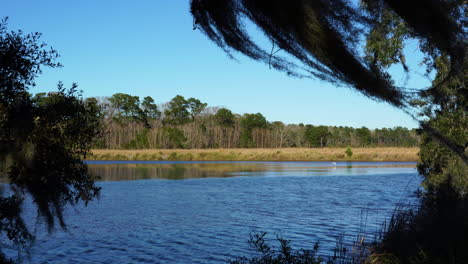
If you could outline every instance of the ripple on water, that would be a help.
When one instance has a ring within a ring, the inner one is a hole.
[[[64,215],[69,227],[68,232],[57,232],[50,236],[46,232],[38,231],[36,244],[32,252],[33,263],[200,263],[207,264],[224,262],[237,256],[252,253],[247,241],[251,232],[269,231],[267,237],[271,242],[278,235],[291,240],[294,248],[311,248],[316,241],[320,241],[325,254],[331,252],[338,238],[351,242],[358,233],[365,231],[371,234],[381,228],[381,224],[392,212],[395,204],[415,199],[413,192],[421,182],[414,168],[380,168],[373,162],[373,168],[345,169],[330,170],[325,168],[313,169],[313,163],[293,163],[281,162],[244,165],[233,164],[233,175],[252,175],[247,177],[227,177],[213,178],[163,181],[159,180],[117,181],[99,183],[103,194],[100,201],[78,210],[67,209]],[[199,166],[200,174],[207,175],[203,170],[215,170],[214,165]],[[198,165],[192,162],[186,169],[195,174]],[[26,210],[29,219],[35,219],[31,210]],[[173,165],[167,164],[159,170],[169,170]],[[215,165],[225,170],[231,165]],[[184,168],[185,164],[177,164],[178,168]],[[154,165],[144,164],[149,168]]]

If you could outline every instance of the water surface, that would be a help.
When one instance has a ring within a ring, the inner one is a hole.
[[[247,243],[250,232],[268,231],[271,239],[278,235],[292,240],[293,247],[311,248],[316,240],[321,242],[323,254],[330,254],[337,238],[343,236],[348,240],[354,238],[357,232],[365,230],[370,241],[374,232],[379,230],[384,219],[388,218],[397,203],[406,203],[414,200],[414,193],[421,180],[414,167],[415,163],[375,162],[338,162],[334,165],[330,162],[150,162],[94,161],[89,163],[90,170],[102,188],[101,198],[87,207],[67,208],[65,216],[69,229],[48,235],[42,226],[37,227],[37,241],[30,256],[33,263],[221,263],[238,255],[252,254]],[[25,210],[31,220],[35,219],[30,203]]]

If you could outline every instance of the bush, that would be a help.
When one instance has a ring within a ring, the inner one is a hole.
[[[235,260],[230,262],[232,264],[300,264],[304,263],[313,264],[319,264],[324,263],[323,259],[317,255],[319,244],[315,244],[312,250],[304,250],[304,249],[293,251],[290,245],[290,241],[279,237],[276,238],[280,245],[278,250],[272,249],[265,240],[266,232],[256,234],[251,234],[249,241],[250,246],[261,254],[257,257],[239,257]]]
[[[164,127],[163,130],[163,137],[167,139],[167,146],[165,147],[172,148],[184,148],[185,143],[187,139],[184,135],[183,131],[177,128],[173,127]]]
[[[266,241],[265,237],[267,233],[264,232],[260,233],[254,233],[250,235],[249,244],[257,253],[255,257],[239,257],[229,263],[232,264],[356,264],[379,263],[377,262],[368,262],[369,258],[368,244],[363,242],[364,237],[359,233],[357,237],[351,248],[350,248],[344,244],[342,237],[337,240],[333,256],[322,257],[318,254],[319,248],[319,242],[315,243],[312,249],[307,250],[305,249],[293,250],[290,245],[290,241],[280,237],[275,238],[279,243],[278,249],[273,249]]]
[[[353,153],[352,149],[349,147],[348,146],[345,152],[345,153],[348,158],[352,157]]]
[[[149,148],[149,143],[148,138],[149,130],[148,128],[144,128],[141,132],[136,135],[135,139],[132,140],[127,144],[122,147],[125,149],[142,149]]]
[[[379,256],[379,263],[388,263],[384,261],[391,259],[397,259],[396,263],[407,264],[448,263],[468,263],[468,212],[468,197],[459,195],[454,189],[451,181],[447,181],[437,188],[429,190],[422,195],[421,205],[414,210],[411,208],[396,211],[381,238],[381,242],[377,244],[374,249],[374,256]]]

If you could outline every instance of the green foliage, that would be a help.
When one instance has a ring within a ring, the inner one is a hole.
[[[315,244],[312,250],[293,250],[290,245],[290,241],[279,237],[276,238],[279,243],[279,248],[275,249],[270,246],[265,239],[266,233],[261,233],[257,234],[250,234],[249,245],[260,254],[256,257],[239,257],[229,263],[234,264],[305,264],[303,263],[312,264],[321,264],[326,262],[322,257],[318,256],[319,243]],[[326,263],[332,263],[331,261]]]
[[[231,49],[292,75],[301,76],[310,74],[323,80],[343,83],[370,97],[390,103],[413,116],[419,112],[422,136],[421,161],[418,165],[418,170],[423,177],[426,191],[423,195],[422,206],[413,213],[403,214],[397,224],[396,232],[386,232],[392,241],[378,253],[397,256],[399,263],[467,263],[468,233],[466,205],[468,175],[467,136],[467,91],[466,86],[467,66],[466,1],[382,1],[364,0],[357,4],[353,1],[288,1],[274,0],[266,2],[240,1],[219,8],[216,1],[200,0],[191,2],[191,10],[197,28],[228,53]],[[410,72],[406,64],[403,51],[406,38],[412,38],[420,44],[419,50],[425,54],[422,63],[427,66],[427,77],[432,71],[436,73],[432,86],[418,90],[397,86],[389,71],[393,64],[401,64],[406,72]],[[242,26],[246,21],[242,17],[253,23],[277,46],[300,62],[304,68],[290,61],[285,57],[275,56],[275,52],[260,48],[251,38],[246,28]],[[374,142],[371,131],[364,127],[356,130],[356,138],[360,146],[368,146]],[[378,143],[385,142],[389,131],[379,131]],[[365,38],[364,57],[359,46]],[[391,258],[376,263],[395,260]],[[411,144],[407,137],[404,144]]]
[[[349,147],[348,146],[345,152],[345,153],[348,158],[352,157],[353,153],[352,149]]]
[[[365,127],[361,127],[361,128],[356,129],[356,134],[358,138],[361,143],[361,146],[365,146],[370,145],[371,141],[371,133],[369,129]]]
[[[109,98],[109,102],[111,103],[111,107],[115,108],[114,118],[121,122],[126,122],[136,120],[140,121],[144,119],[142,112],[139,106],[140,101],[138,96],[132,96],[128,94],[120,93],[116,93]]]
[[[164,122],[168,124],[177,125],[181,125],[189,122],[195,120],[196,116],[197,118],[207,106],[207,104],[203,103],[199,100],[194,98],[190,98],[186,100],[183,96],[177,94],[168,104],[168,106],[164,113],[165,114],[165,118]]]
[[[316,126],[300,124],[284,124],[278,121],[270,124],[262,114],[248,114],[241,117],[233,113],[229,109],[221,108],[214,115],[207,110],[202,116],[206,104],[202,103],[197,99],[191,98],[187,100],[182,96],[176,96],[166,105],[165,116],[161,123],[159,108],[149,95],[140,102],[139,111],[136,105],[132,108],[136,114],[141,114],[141,117],[121,114],[128,117],[116,118],[116,109],[103,102],[97,103],[101,106],[106,122],[106,137],[96,142],[95,148],[135,148],[136,145],[143,146],[144,144],[136,143],[135,138],[128,138],[128,135],[140,135],[144,129],[148,129],[153,126],[148,132],[148,137],[155,139],[148,143],[150,148],[165,147],[164,138],[154,137],[165,124],[184,129],[188,140],[185,144],[195,148],[258,147],[371,147],[377,146],[388,147],[413,147],[419,145],[419,137],[415,129],[410,130],[402,127],[386,128],[371,130],[365,127],[359,128],[337,126]],[[131,95],[117,94],[112,97],[129,98],[139,98]],[[262,138],[261,142],[255,142],[252,134],[255,130],[256,138]],[[36,97],[44,99],[44,94],[37,94]],[[138,100],[133,100],[136,104]],[[142,122],[144,127],[140,126]]]
[[[34,85],[34,80],[41,71],[42,67],[54,67],[61,66],[53,62],[58,55],[55,51],[46,49],[44,44],[40,44],[38,33],[24,35],[22,32],[7,32],[5,21],[0,23],[0,174],[9,177],[11,193],[10,197],[0,192],[0,232],[19,248],[24,247],[33,239],[21,215],[21,206],[25,193],[31,195],[41,218],[51,230],[57,222],[64,228],[63,208],[67,205],[72,205],[82,201],[86,204],[99,194],[99,188],[95,186],[82,159],[87,156],[94,138],[100,134],[101,112],[95,101],[81,99],[75,84],[70,89],[66,89],[59,83],[57,92],[46,94],[42,93],[33,97],[26,91]]]
[[[260,113],[255,113],[257,114],[244,114],[240,122],[241,127],[245,129],[250,130],[254,128],[267,128],[268,126],[268,122],[264,116]]]
[[[362,253],[366,251],[366,246],[361,243],[355,243],[351,250],[344,245],[342,239],[338,239],[334,251],[334,255],[325,257],[319,255],[319,242],[314,243],[312,249],[304,249],[294,250],[291,245],[291,241],[278,236],[275,238],[279,245],[277,247],[273,247],[266,239],[267,233],[263,232],[261,233],[252,233],[248,242],[250,246],[255,252],[254,256],[250,257],[243,256],[229,262],[232,264],[353,264],[374,263],[376,262],[367,262],[366,255]]]
[[[277,129],[282,129],[286,126],[285,125],[283,122],[279,121],[275,121],[271,123],[271,127]]]
[[[228,109],[224,108],[220,108],[216,113],[214,117],[216,121],[217,124],[224,127],[233,127],[235,122],[234,118],[235,118],[234,114]]]
[[[327,141],[330,134],[327,127],[325,126],[319,126],[315,127],[311,125],[306,125],[305,128],[304,137],[305,141],[309,144],[310,147],[323,147],[327,146]]]
[[[421,161],[418,164],[418,172],[425,178],[423,184],[428,189],[436,188],[440,184],[448,181],[453,184],[452,188],[462,195],[468,194],[468,161],[463,159],[462,156],[467,153],[468,139],[468,120],[467,116],[468,108],[468,103],[465,84],[468,69],[465,68],[462,76],[457,77],[453,77],[448,80],[450,66],[447,59],[443,56],[436,59],[435,65],[437,72],[436,79],[432,82],[442,96],[438,98],[432,97],[425,97],[426,103],[421,113],[429,119],[422,124],[421,134],[421,146],[420,157]],[[439,137],[441,133],[445,137]]]
[[[418,171],[425,178],[424,183],[426,190],[422,197],[422,205],[418,210],[402,213],[393,230],[389,230],[374,263],[388,263],[396,258],[398,263],[468,263],[467,252],[468,245],[466,200],[468,192],[467,117],[468,105],[466,83],[467,70],[466,19],[466,1],[382,1],[364,0],[357,4],[353,1],[288,1],[274,0],[266,2],[242,1],[219,8],[216,1],[200,0],[191,2],[191,11],[198,28],[214,42],[228,52],[232,49],[291,75],[301,76],[310,74],[323,80],[343,83],[366,95],[391,104],[412,115],[419,112],[421,129],[421,161],[418,165]],[[420,43],[419,49],[425,57],[422,63],[427,66],[427,77],[434,71],[436,77],[431,86],[420,90],[398,87],[389,70],[393,64],[401,64],[406,72],[410,72],[406,64],[403,50],[407,37]],[[280,56],[275,56],[275,52],[260,48],[251,38],[246,28],[242,26],[245,22],[245,18],[256,25],[272,42],[273,47],[277,46],[300,62],[305,69]],[[377,141],[367,128],[356,129],[355,135],[360,147],[388,141],[392,132],[407,134],[406,131],[377,131]],[[414,144],[408,136],[400,142],[404,144]],[[364,57],[359,45],[365,38]],[[379,259],[379,254],[390,257],[386,259]],[[339,138],[340,130],[332,137]],[[305,135],[312,134],[310,129]]]
[[[133,139],[127,144],[122,148],[129,149],[142,149],[149,148],[149,143],[148,138],[149,130],[148,128],[144,128],[143,130],[136,135],[135,139]]]
[[[149,96],[145,96],[147,97],[144,97],[142,102],[141,104],[141,108],[148,119],[156,120],[160,119],[161,115],[161,113],[158,108],[153,98]]]
[[[44,92],[40,92],[40,93],[35,94],[33,98],[33,100],[39,103],[44,100],[44,98],[48,95]]]
[[[385,128],[379,129],[375,129],[371,134],[371,138],[372,144],[376,145],[395,146],[406,146],[404,147],[417,146],[419,143],[419,139],[417,135],[416,131],[411,131],[406,128],[402,127],[396,127],[392,129]]]
[[[109,114],[117,121],[122,124],[127,124],[131,122],[138,122],[143,123],[146,128],[151,128],[149,121],[154,120],[158,120],[160,117],[162,115],[154,101],[154,99],[149,96],[146,96],[141,103],[139,97],[121,93],[116,93],[109,98],[110,105],[113,112]]]
[[[418,171],[424,178],[423,184],[426,189],[437,188],[440,184],[449,180],[453,184],[452,188],[461,194],[468,194],[468,164],[458,155],[449,149],[446,145],[422,130],[421,140],[420,161],[418,164]],[[466,116],[468,103],[463,101],[438,111],[427,121],[427,125],[435,128],[441,133],[447,135],[449,139],[461,145],[468,146],[468,119]]]
[[[267,128],[268,126],[268,122],[264,116],[260,113],[255,113],[257,114],[246,114],[241,118],[240,123],[242,129],[240,137],[240,143],[241,147],[253,147],[254,142],[253,141],[252,134],[252,130],[255,128]]]
[[[253,147],[254,145],[253,139],[251,133],[251,131],[247,130],[242,130],[240,136],[240,147],[247,148]]]
[[[165,115],[165,120],[164,118],[165,123],[176,125],[180,125],[188,122],[191,120],[190,116],[189,107],[189,103],[183,96],[179,95],[176,95],[168,104],[168,106],[164,113]]]
[[[416,207],[401,208],[397,209],[383,232],[379,243],[375,244],[373,251],[378,263],[387,263],[386,260],[397,260],[390,263],[410,264],[453,263],[468,263],[468,230],[467,226],[468,220],[468,196],[460,196],[455,188],[453,189],[454,184],[449,181],[445,181],[436,188],[432,188],[428,190],[423,195],[420,206]]]
[[[188,139],[186,145],[195,148],[260,147],[270,148],[275,147],[377,147],[413,147],[418,145],[419,137],[415,129],[409,129],[401,127],[377,129],[373,130],[363,127],[362,128],[322,126],[287,124],[278,121],[270,123],[260,114],[247,114],[243,118],[222,107],[214,114],[207,112],[192,119],[188,105],[184,115],[173,115],[171,110],[166,111],[167,116],[161,121],[153,119],[142,103],[140,107],[147,119],[153,127],[146,126],[142,127],[140,121],[131,119],[127,122],[116,122],[113,118],[113,108],[108,108],[106,104],[101,102],[99,106],[103,109],[103,115],[106,121],[106,136],[96,142],[95,148],[135,148],[136,145],[143,146],[144,144],[136,144],[135,138],[129,138],[130,135],[141,135],[144,129],[148,129],[148,139],[152,138],[147,148],[165,147],[164,138],[158,137],[159,131],[163,125],[171,125],[183,130]],[[254,142],[253,135],[254,130],[258,139],[262,138],[261,142]],[[150,97],[145,97],[148,105],[153,104]],[[186,116],[177,121],[174,116]],[[94,97],[87,100],[97,101]],[[156,104],[154,109],[158,112]],[[44,95],[36,95],[40,97]]]
[[[173,127],[164,127],[162,132],[164,137],[167,139],[168,143],[168,148],[183,148],[185,147],[185,143],[187,139],[184,135],[183,131],[177,128]]]
[[[366,39],[365,54],[366,54],[365,58],[368,63],[374,66],[385,68],[387,68],[393,64],[401,63],[406,70],[405,58],[403,53],[404,41],[408,36],[409,31],[406,25],[402,19],[392,11],[389,9],[384,9],[379,18],[379,23],[375,23]]]
[[[64,223],[61,213],[61,209],[64,204],[76,202],[80,200],[87,202],[97,195],[98,189],[94,186],[87,173],[86,165],[80,160],[89,154],[89,148],[94,138],[100,134],[100,115],[99,108],[91,102],[84,102],[76,97],[75,86],[67,91],[59,84],[59,93],[50,95],[36,105],[33,100],[30,111],[32,118],[29,133],[21,135],[22,142],[13,149],[7,152],[7,161],[11,161],[8,175],[13,184],[21,189],[25,189],[35,197],[35,202],[51,228],[54,222],[55,215],[63,227]]]
[[[462,75],[449,78],[449,69],[448,60],[441,57],[434,58],[434,68],[437,72],[436,79],[432,82],[439,96],[429,96],[425,95],[416,103],[422,108],[420,115],[428,119],[421,123],[421,134],[420,161],[417,166],[419,172],[424,178],[423,185],[425,190],[420,193],[421,203],[416,209],[408,208],[396,212],[387,228],[383,234],[382,243],[376,245],[376,254],[382,253],[391,254],[399,263],[406,264],[445,263],[468,263],[468,213],[468,165],[463,156],[468,145],[468,120],[466,116],[468,105],[464,83],[466,76],[466,67]]]
[[[423,132],[420,154],[421,161],[418,164],[418,172],[425,177],[423,184],[426,188],[433,188],[450,178],[454,188],[460,193],[468,193],[468,166],[463,160],[434,138],[424,133]],[[458,111],[456,112],[444,113],[429,121],[432,126],[437,127],[440,131],[447,132],[451,138],[462,144],[468,145],[468,134],[467,130],[468,124],[468,120],[463,112]]]
[[[239,52],[253,59],[267,64],[271,67],[293,76],[308,76],[335,83],[341,83],[379,101],[384,101],[412,115],[419,110],[414,108],[421,97],[431,98],[429,103],[441,106],[441,102],[450,99],[451,95],[441,91],[442,83],[455,77],[459,78],[463,88],[452,90],[452,95],[459,97],[467,94],[464,85],[466,77],[467,59],[466,31],[465,27],[466,3],[460,0],[448,1],[434,1],[427,5],[424,1],[409,1],[405,2],[364,0],[357,4],[352,1],[343,0],[327,1],[303,1],[293,2],[277,0],[258,3],[243,1],[228,4],[220,9],[216,1],[199,0],[191,2],[191,12],[194,18],[195,26],[211,40],[231,55],[231,51]],[[427,77],[435,70],[437,76],[443,68],[437,65],[443,61],[447,72],[446,78],[439,78],[439,83],[429,87],[417,89],[397,85],[390,68],[392,64],[399,63],[409,73],[403,53],[405,42],[408,37],[419,43],[419,50],[426,56],[422,63],[427,66]],[[243,25],[246,20],[256,25],[271,40],[273,48],[261,48]],[[443,133],[430,133],[468,163],[468,156],[464,152],[465,146],[449,140]],[[277,56],[274,47],[292,56]],[[362,40],[366,40],[366,47],[360,47]],[[422,130],[431,130],[430,126],[424,126]]]
[[[194,98],[189,98],[187,101],[189,109],[190,109],[190,113],[192,120],[193,120],[201,114],[203,110],[207,107],[207,103],[203,103],[199,100]]]

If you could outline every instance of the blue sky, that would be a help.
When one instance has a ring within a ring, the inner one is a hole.
[[[73,82],[77,83],[85,96],[108,96],[118,92],[141,96],[151,96],[159,103],[167,102],[177,94],[197,98],[213,106],[224,106],[239,114],[260,112],[271,121],[320,125],[366,126],[372,128],[403,126],[411,128],[417,127],[417,123],[401,111],[383,103],[375,102],[348,88],[339,87],[317,80],[291,78],[280,72],[270,70],[268,66],[251,60],[241,55],[236,56],[237,61],[229,59],[226,54],[197,30],[193,30],[188,0],[140,0],[136,1],[98,0],[65,1],[55,0],[2,0],[1,17],[9,16],[9,29],[21,29],[26,32],[43,32],[42,39],[61,54],[60,62],[65,66],[59,69],[47,70],[37,79],[37,86],[32,92],[49,91],[54,90],[58,81],[63,81],[67,87]],[[426,79],[418,76],[409,80],[407,85],[413,87],[424,87],[430,84]],[[409,48],[409,60],[415,65],[419,56],[414,46]],[[394,68],[395,80],[399,83],[403,78],[400,69]]]

